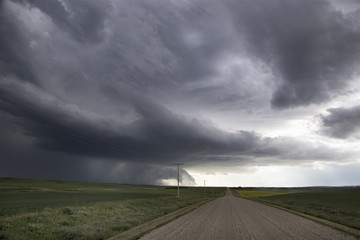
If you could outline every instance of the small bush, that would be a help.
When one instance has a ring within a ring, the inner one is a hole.
[[[64,207],[66,208],[63,208],[62,212],[64,213],[62,214],[68,215],[72,215],[74,213],[72,209],[69,207]]]

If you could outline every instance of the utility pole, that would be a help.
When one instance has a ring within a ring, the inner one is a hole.
[[[178,179],[177,190],[178,188],[177,194],[178,199],[180,196],[179,188],[180,176],[180,170],[179,172],[180,168],[180,165],[184,165],[184,163],[175,163],[172,165],[177,165],[177,175]]]
[[[204,182],[204,198],[205,196],[206,187],[205,189],[206,184],[206,181],[208,180],[203,180]]]

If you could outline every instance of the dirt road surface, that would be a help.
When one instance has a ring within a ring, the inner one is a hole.
[[[141,238],[141,240],[211,240],[219,239],[223,240],[227,239],[232,240],[238,239],[245,240],[283,240],[287,239],[316,240],[326,239],[343,240],[355,240],[355,238],[333,229],[282,210],[244,199],[232,196],[230,189],[225,196],[212,201],[189,213],[149,233]]]

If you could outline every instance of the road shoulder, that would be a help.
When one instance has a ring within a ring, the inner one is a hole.
[[[360,239],[360,230],[353,228],[334,222],[321,218],[299,212],[286,208],[273,204],[264,201],[248,198],[244,198],[245,199],[263,204],[272,207],[291,213],[305,218],[316,222],[321,224],[346,233],[350,234],[358,239]],[[236,192],[232,191],[233,195],[236,197],[243,198],[237,194]]]
[[[124,232],[112,237],[106,240],[133,240],[138,239],[145,234],[153,230],[174,220],[198,208],[208,202],[215,200],[216,198],[212,199],[208,199],[194,204],[180,209],[173,212],[160,217],[145,223],[130,229],[130,230]]]

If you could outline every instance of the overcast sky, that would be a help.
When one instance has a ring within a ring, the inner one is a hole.
[[[150,0],[0,0],[0,176],[144,184],[175,184],[176,170],[173,163],[183,162],[182,185],[202,185],[205,179],[207,185],[230,186],[298,186],[323,185],[360,185],[360,3],[355,0]]]

